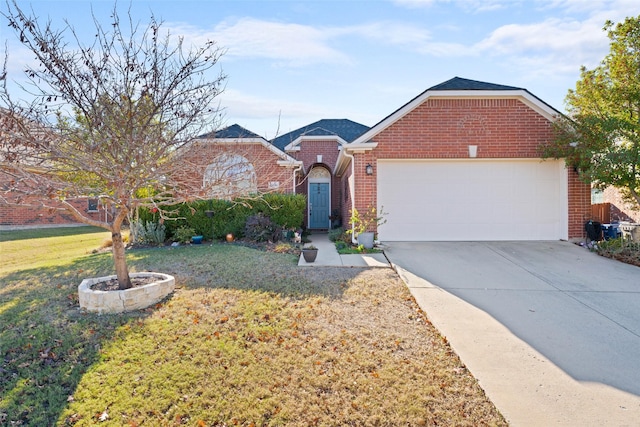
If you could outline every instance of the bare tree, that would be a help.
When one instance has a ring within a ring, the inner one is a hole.
[[[51,21],[41,22],[34,12],[25,12],[12,0],[3,13],[21,43],[35,55],[38,65],[25,69],[27,83],[21,86],[24,92],[19,101],[8,88],[6,60],[0,79],[1,134],[0,143],[0,183],[4,183],[0,203],[29,203],[68,211],[80,222],[109,229],[112,235],[114,263],[120,289],[131,287],[121,231],[127,216],[139,207],[152,206],[159,209],[195,198],[202,193],[202,185],[191,189],[176,171],[181,167],[172,160],[181,147],[203,132],[215,129],[220,113],[216,98],[222,91],[225,76],[215,68],[223,52],[213,41],[199,47],[184,47],[184,40],[161,30],[162,23],[153,16],[145,27],[136,23],[128,10],[125,21],[121,21],[116,5],[111,13],[109,26],[103,26],[94,14],[95,37],[84,42],[69,22],[63,30],[53,29]],[[93,220],[69,201],[79,197],[97,197],[114,215],[105,221]]]

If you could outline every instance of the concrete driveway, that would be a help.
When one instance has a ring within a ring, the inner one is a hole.
[[[640,268],[606,259],[568,242],[389,242],[384,252],[409,287],[412,293],[429,318],[447,339],[494,403],[513,426],[571,425],[580,426],[640,425]]]

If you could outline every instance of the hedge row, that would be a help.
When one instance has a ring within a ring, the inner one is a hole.
[[[223,239],[229,232],[238,238],[243,236],[247,220],[250,216],[262,213],[283,229],[298,229],[302,227],[304,211],[306,204],[306,196],[298,194],[287,194],[271,193],[255,199],[249,198],[239,198],[232,201],[220,200],[203,200],[178,205],[164,209],[171,213],[171,220],[164,221],[167,238],[171,239],[178,228],[183,227],[193,228],[197,235],[202,235],[206,240],[217,239]],[[160,218],[158,213],[142,208],[139,214],[139,219],[146,222],[158,222]],[[207,215],[208,211],[214,212],[212,218]]]

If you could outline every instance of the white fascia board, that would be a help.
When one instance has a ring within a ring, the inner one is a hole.
[[[371,150],[377,147],[378,143],[376,142],[368,142],[364,143],[348,143],[340,147],[338,158],[334,170],[334,175],[340,176],[344,170],[351,160],[345,153],[349,151],[349,154],[357,154],[366,152]]]
[[[277,163],[279,166],[290,167],[297,167],[302,165],[303,163],[302,161],[294,160],[278,160]]]
[[[295,162],[295,159],[279,149],[265,139],[260,137],[261,138],[211,138],[199,140],[208,143],[235,144],[260,144],[285,161],[290,162]]]
[[[239,143],[237,144],[244,143],[249,144],[254,143],[258,143],[263,144],[268,142],[265,139],[260,137],[261,138],[211,138],[203,139],[203,141],[219,143]]]
[[[300,145],[302,141],[313,141],[336,140],[341,146],[348,143],[337,135],[318,135],[308,136],[302,135],[293,141],[285,147],[285,151],[299,151],[300,149],[299,145]]]
[[[377,147],[378,143],[373,141],[367,142],[361,142],[355,143],[357,142],[350,143],[343,146],[342,149],[347,151],[352,154],[357,153],[363,153],[371,150]]]
[[[299,145],[295,146],[292,146],[293,143],[292,143],[288,145],[284,148],[285,152],[296,152],[300,151],[300,147]]]
[[[536,97],[526,90],[523,89],[519,90],[476,90],[440,91],[436,90],[428,91],[408,103],[379,123],[355,140],[349,145],[354,144],[363,143],[369,141],[378,134],[396,122],[423,103],[429,98],[485,99],[520,99],[523,103],[531,108],[550,121],[555,121],[560,114],[559,112]]]

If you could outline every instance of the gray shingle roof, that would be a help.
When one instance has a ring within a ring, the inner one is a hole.
[[[434,90],[490,90],[494,91],[505,90],[525,90],[522,88],[490,83],[466,79],[458,77],[454,77],[454,78],[434,86],[428,89],[429,91]]]
[[[253,138],[262,138],[262,137],[242,127],[237,124],[232,125],[227,127],[210,133],[199,136],[198,138],[211,138],[230,139]]]
[[[271,143],[282,150],[289,144],[297,139],[301,136],[337,136],[347,142],[352,141],[367,131],[369,127],[347,119],[323,119],[283,135],[272,140]]]

